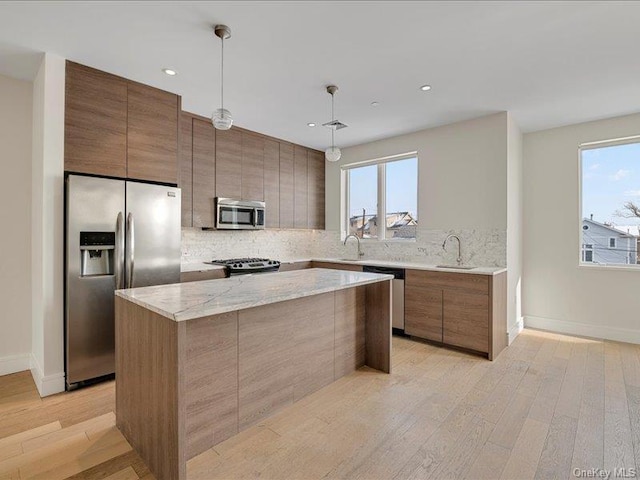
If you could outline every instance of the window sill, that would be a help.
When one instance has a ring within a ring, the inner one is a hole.
[[[640,264],[635,265],[629,264],[630,265],[606,264],[593,264],[580,262],[578,265],[579,268],[589,269],[596,270],[603,270],[634,271],[640,271]]]

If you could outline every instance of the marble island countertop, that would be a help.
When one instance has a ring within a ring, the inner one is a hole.
[[[503,267],[489,267],[475,266],[471,269],[444,268],[433,265],[415,262],[395,261],[372,259],[353,260],[342,258],[303,258],[299,259],[281,259],[281,263],[290,263],[316,261],[321,262],[350,264],[375,266],[410,269],[442,272],[463,273],[494,276],[508,270]],[[182,273],[196,271],[205,271],[224,268],[218,265],[213,265],[202,262],[191,262],[187,263],[183,263],[181,269]]]
[[[283,272],[276,275],[270,274],[241,275],[223,279],[136,288],[116,291],[116,296],[125,299],[175,321],[183,321],[295,299],[394,279],[391,275],[385,275],[338,270],[320,269],[306,269],[289,272]]]

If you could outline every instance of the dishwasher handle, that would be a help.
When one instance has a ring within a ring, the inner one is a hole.
[[[391,267],[373,266],[369,265],[365,265],[363,268],[363,272],[383,274],[388,274],[393,275],[395,280],[405,280],[405,269]]]

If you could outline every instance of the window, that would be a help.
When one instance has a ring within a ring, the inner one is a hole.
[[[582,261],[585,262],[593,262],[593,245],[591,244],[583,244],[582,253]]]
[[[638,265],[638,228],[640,224],[640,136],[632,138],[603,142],[596,142],[580,146],[581,192],[581,262],[604,265]]]
[[[415,155],[399,157],[360,164],[343,166],[346,189],[345,231],[364,239],[391,240],[408,240],[415,239],[418,222],[417,197],[417,186],[418,161]]]

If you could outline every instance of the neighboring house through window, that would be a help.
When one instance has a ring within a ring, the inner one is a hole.
[[[345,204],[343,208],[346,220],[345,231],[364,239],[391,240],[404,240],[416,238],[418,219],[417,194],[418,180],[418,160],[415,153],[396,157],[342,166],[345,191]]]
[[[624,265],[638,265],[638,256],[640,217],[640,136],[616,140],[595,142],[581,145],[579,149],[580,159],[580,198],[581,211],[580,262],[607,266]]]

